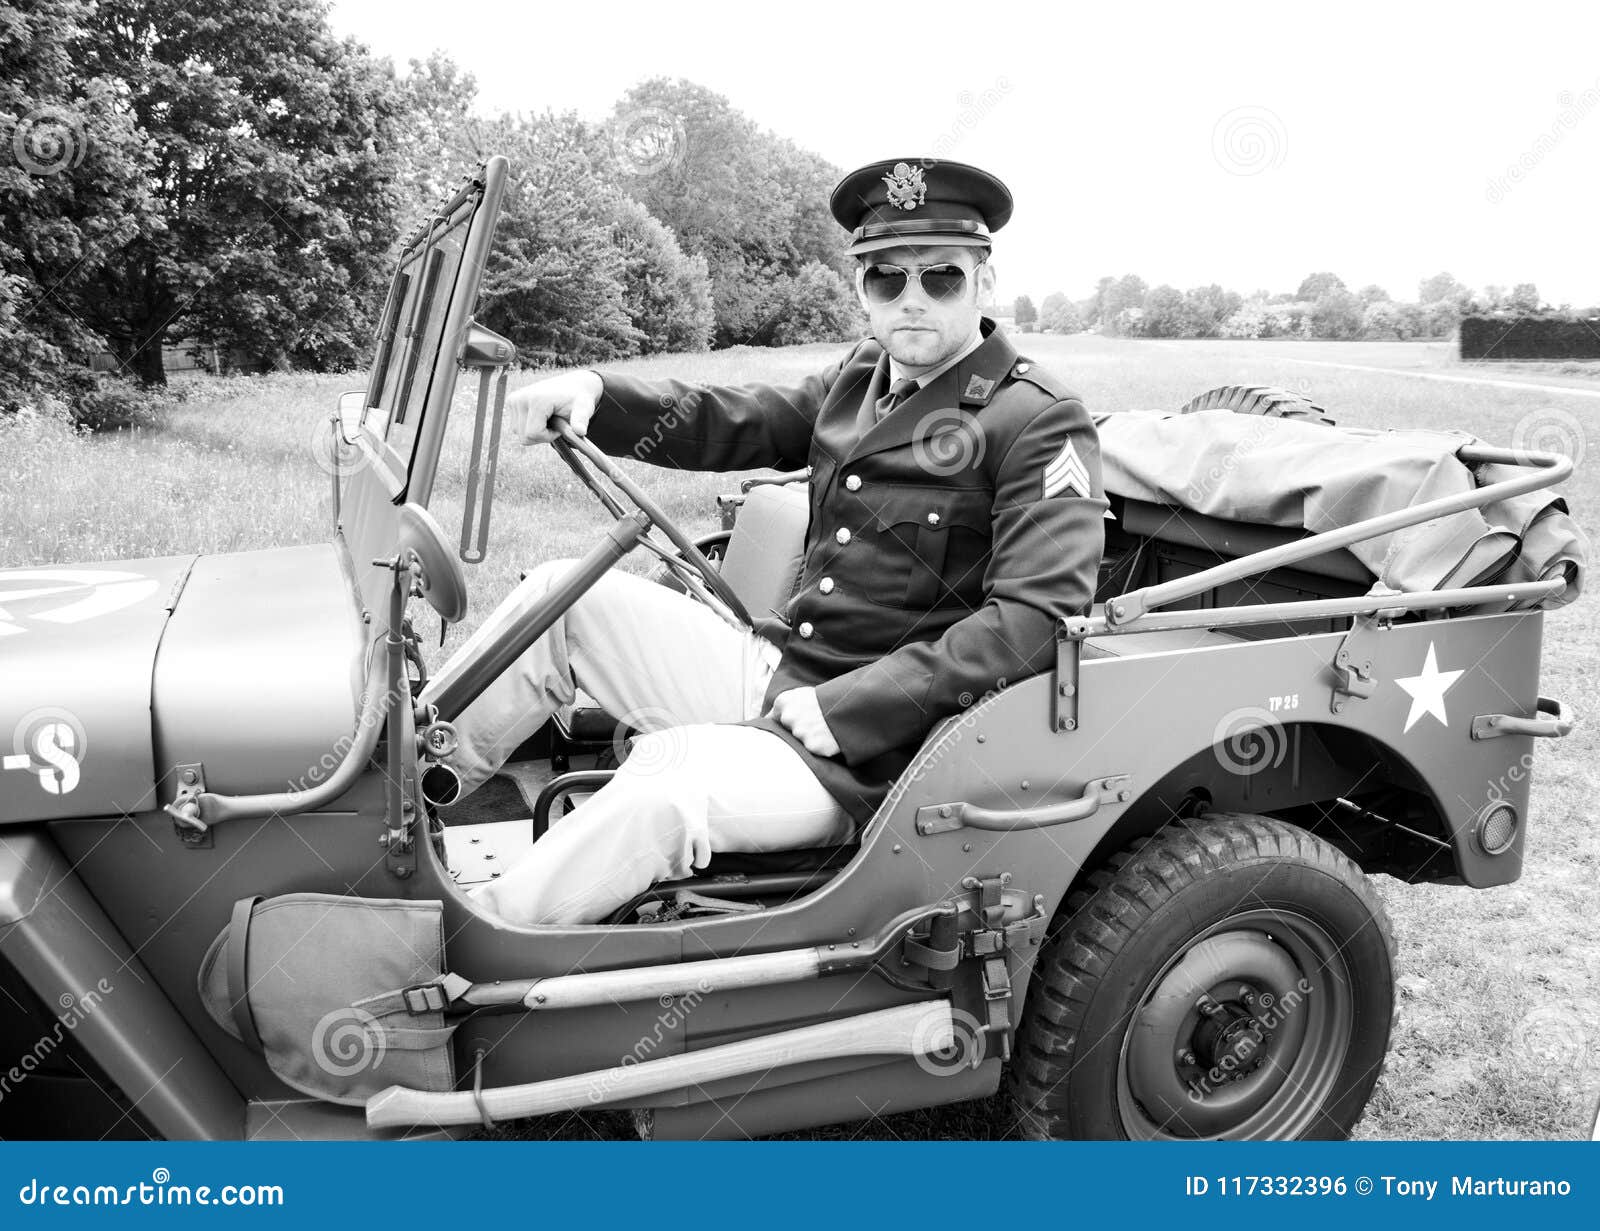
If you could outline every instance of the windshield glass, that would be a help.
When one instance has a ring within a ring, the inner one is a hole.
[[[446,227],[416,236],[403,248],[380,326],[373,369],[369,375],[366,424],[395,450],[402,462],[409,467],[432,381],[439,370],[445,325],[457,284],[475,200],[466,201],[455,210]]]

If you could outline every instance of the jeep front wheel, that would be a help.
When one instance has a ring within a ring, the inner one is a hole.
[[[1387,1051],[1394,1000],[1394,946],[1385,912],[1360,869],[1336,848],[1294,825],[1253,814],[1215,813],[1163,831],[1112,859],[1069,898],[1038,959],[1011,1069],[1012,1093],[1024,1136],[1050,1139],[1302,1139],[1346,1137],[1365,1106]]]

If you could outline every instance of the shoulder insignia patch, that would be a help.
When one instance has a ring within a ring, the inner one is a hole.
[[[988,400],[992,394],[995,387],[995,382],[982,376],[974,374],[970,378],[962,394],[964,399]]]
[[[1043,475],[1043,498],[1067,494],[1088,498],[1092,492],[1087,472],[1077,454],[1070,437],[1055,457],[1046,465]]]

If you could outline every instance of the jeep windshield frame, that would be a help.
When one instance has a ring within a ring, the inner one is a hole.
[[[380,321],[356,442],[383,477],[388,497],[397,504],[409,501],[428,505],[463,356],[473,324],[473,314],[492,247],[494,226],[507,179],[507,159],[497,155],[485,161],[454,194],[437,207],[402,243]]]

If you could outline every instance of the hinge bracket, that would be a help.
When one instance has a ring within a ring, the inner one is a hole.
[[[1377,632],[1388,627],[1387,613],[1379,612],[1372,616],[1356,616],[1336,652],[1332,666],[1335,677],[1330,698],[1330,710],[1336,714],[1341,713],[1346,703],[1353,699],[1367,699],[1374,695],[1378,682],[1373,669],[1373,639]]]
[[[1058,733],[1075,731],[1078,725],[1081,659],[1084,632],[1081,620],[1061,619],[1056,624],[1056,656],[1051,716],[1053,731]]]

